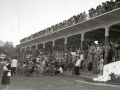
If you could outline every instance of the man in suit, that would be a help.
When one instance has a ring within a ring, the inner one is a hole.
[[[81,62],[80,56],[79,58],[75,64],[75,75],[80,75],[80,70],[79,70]]]

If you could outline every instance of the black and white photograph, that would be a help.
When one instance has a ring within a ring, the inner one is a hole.
[[[1,84],[0,86],[0,90],[120,90],[120,0],[0,0],[0,80]]]

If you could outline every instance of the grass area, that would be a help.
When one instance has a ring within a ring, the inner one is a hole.
[[[88,82],[97,83],[101,83],[113,85],[120,85],[120,79],[116,79],[110,80],[106,82],[100,81],[93,81],[93,79],[91,78],[82,77],[83,80]]]
[[[113,79],[106,82],[115,84],[120,85],[120,79]]]

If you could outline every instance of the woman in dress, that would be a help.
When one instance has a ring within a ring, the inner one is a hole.
[[[103,56],[102,54],[100,57],[99,65],[100,75],[102,75],[103,69],[104,63],[103,65],[104,61]]]
[[[2,80],[1,84],[4,85],[3,90],[8,90],[8,85],[10,85],[10,81],[11,71],[11,67],[10,60],[6,58],[5,61],[6,63],[3,68],[4,72],[2,76]]]

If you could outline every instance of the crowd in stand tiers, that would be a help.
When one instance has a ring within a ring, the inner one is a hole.
[[[103,1],[102,5],[98,5],[96,8],[92,8],[90,9],[88,14],[86,14],[86,12],[81,13],[77,15],[72,16],[72,17],[67,20],[63,20],[65,21],[59,23],[55,25],[52,25],[52,26],[45,29],[41,31],[35,33],[21,40],[20,39],[20,43],[22,43],[35,39],[45,35],[49,34],[58,30],[63,29],[70,26],[78,23],[89,19],[94,17],[105,13],[118,8],[120,7],[120,0],[114,0],[116,1],[111,0],[110,1],[104,2]]]
[[[37,65],[41,68],[38,68],[38,71],[42,71],[40,75],[50,72],[52,72],[52,74],[57,71],[58,72],[59,70],[60,74],[64,72],[62,71],[70,70],[71,72],[71,74],[78,75],[80,74],[80,69],[84,69],[87,68],[88,70],[88,72],[92,72],[94,74],[102,74],[103,69],[104,65],[120,60],[120,39],[115,41],[114,42],[110,41],[109,42],[107,46],[106,46],[100,41],[99,40],[96,44],[94,41],[89,42],[89,43],[84,45],[83,50],[82,50],[78,47],[76,47],[76,49],[71,47],[69,50],[64,51],[63,48],[59,48],[53,51],[54,52],[49,51],[45,51],[35,50],[30,51],[22,52],[19,57],[19,62],[24,61],[24,63],[21,63],[20,68],[25,66],[29,66],[29,64],[36,65]]]

